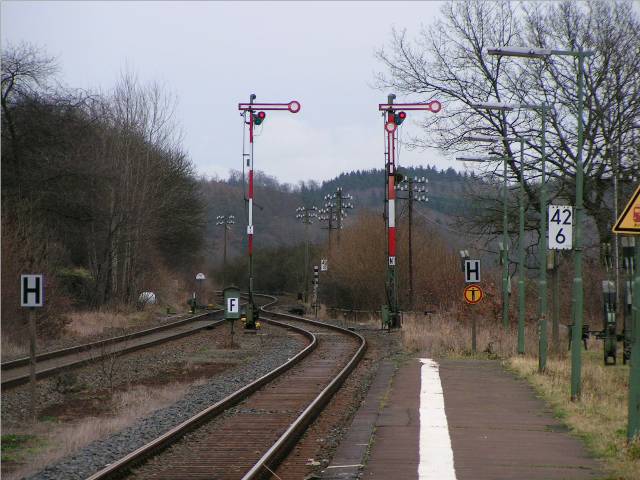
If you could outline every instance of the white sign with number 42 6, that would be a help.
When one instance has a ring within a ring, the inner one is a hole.
[[[549,225],[549,249],[565,249],[569,250],[572,249],[573,210],[573,206],[549,205],[548,213]]]

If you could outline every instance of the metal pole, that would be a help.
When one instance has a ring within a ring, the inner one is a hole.
[[[520,158],[519,205],[519,231],[518,254],[518,354],[525,354],[525,281],[524,277],[525,273],[525,250],[524,246],[525,240],[525,218],[524,203],[525,199],[524,182],[524,138],[520,138]]]
[[[627,433],[627,437],[630,442],[640,435],[640,245],[636,245],[635,250],[635,264],[633,288],[633,303],[631,352],[629,376],[628,426]]]
[[[507,197],[508,193],[507,184],[507,157],[503,157],[503,248],[502,252],[503,260],[503,294],[502,298],[503,306],[503,326],[506,330],[509,325],[509,303],[508,280],[509,275],[508,240],[508,201]]]
[[[540,231],[539,266],[540,270],[539,285],[539,359],[538,368],[539,372],[544,372],[546,368],[548,348],[547,327],[548,310],[547,297],[547,210],[546,183],[546,126],[547,104],[541,105],[541,127],[542,131],[541,140],[541,177],[540,200]]]
[[[388,157],[387,168],[387,198],[388,212],[387,216],[388,228],[388,296],[390,321],[390,328],[398,327],[397,309],[396,262],[396,230],[395,219],[396,215],[395,208],[395,129],[391,131],[387,131]],[[395,116],[392,110],[387,115],[387,123],[391,123],[395,124]],[[392,104],[395,95],[389,95],[387,103]]]
[[[342,226],[342,214],[343,210],[342,205],[342,190],[340,187],[337,193],[337,245],[339,250],[340,240],[340,233]]]
[[[249,173],[248,212],[248,225],[247,229],[248,243],[249,269],[249,286],[248,290],[249,296],[247,310],[251,312],[247,316],[246,328],[254,329],[255,327],[253,293],[253,236],[254,232],[253,219],[253,203],[254,161],[254,121],[253,110],[249,110],[249,126],[250,156]],[[250,95],[250,104],[255,98],[255,94]]]
[[[29,411],[30,417],[33,422],[35,422],[37,418],[37,394],[36,371],[36,321],[34,308],[29,308],[28,313],[30,354],[29,357],[29,388],[30,392]]]
[[[584,135],[583,114],[583,71],[584,55],[581,47],[578,54],[578,70],[577,79],[578,97],[577,114],[578,139],[576,161],[576,214],[574,256],[574,279],[573,283],[574,305],[574,313],[572,337],[571,372],[571,401],[578,401],[581,395],[581,356],[582,350],[581,343],[583,319],[583,295],[582,262],[582,244],[583,186],[583,165],[582,160]]]
[[[309,259],[309,236],[308,232],[309,220],[309,212],[305,209],[304,215],[305,231],[305,263],[303,279],[304,279],[304,302],[308,304],[308,294],[309,286],[308,281]]]
[[[473,314],[472,319],[472,352],[475,353],[477,352],[477,333],[476,316],[477,315]]]
[[[409,263],[409,309],[413,309],[413,267],[412,244],[412,223],[413,211],[414,191],[415,185],[412,179],[409,179],[408,212],[408,222],[409,220],[408,231]]]
[[[226,281],[227,259],[227,232],[228,226],[225,218],[225,222],[223,226],[224,230],[224,236],[223,257],[223,287],[226,286]]]
[[[559,352],[560,344],[559,322],[560,314],[560,274],[559,270],[560,262],[560,255],[557,250],[554,256],[553,283],[553,309],[552,332],[553,349],[557,353]]]
[[[619,330],[619,319],[623,317],[624,303],[621,299],[623,294],[620,285],[620,266],[619,239],[617,234],[613,234],[615,262],[615,277],[616,299],[616,334]],[[614,215],[613,222],[615,223],[618,217],[618,172],[622,159],[621,157],[622,151],[619,137],[618,142],[617,155],[612,155],[613,184],[614,206]]]
[[[331,254],[332,248],[332,240],[333,220],[333,206],[329,205],[329,221],[328,225],[329,243],[329,254]]]

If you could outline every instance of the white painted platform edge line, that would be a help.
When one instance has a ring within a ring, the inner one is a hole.
[[[431,359],[420,359],[422,364],[421,369],[419,417],[420,422],[418,480],[457,480],[454,465],[453,454],[446,415],[444,407],[444,397],[439,372],[439,364]]]

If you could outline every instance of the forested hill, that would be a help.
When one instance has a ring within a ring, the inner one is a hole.
[[[257,244],[266,246],[298,244],[304,237],[304,228],[295,217],[297,207],[304,205],[321,207],[324,203],[324,196],[334,192],[339,186],[347,193],[353,196],[354,209],[349,211],[346,224],[355,216],[367,210],[382,213],[384,206],[384,172],[381,168],[347,172],[320,184],[314,181],[304,182],[294,185],[279,182],[274,178],[258,172],[255,177],[255,199],[256,209],[254,218]],[[207,210],[207,238],[211,239],[208,250],[217,255],[221,250],[224,229],[216,224],[216,216],[221,215],[235,215],[236,223],[229,232],[229,246],[231,255],[237,253],[242,247],[246,222],[243,204],[243,183],[241,172],[233,172],[228,179],[200,179],[201,186]],[[476,177],[465,173],[459,173],[452,169],[440,170],[432,166],[405,168],[398,170],[407,176],[428,178],[428,203],[415,203],[416,214],[425,216],[435,224],[445,225],[457,215],[465,212],[469,207],[463,194],[469,183],[481,181]],[[326,238],[326,229],[322,229],[323,225],[315,221],[309,229],[311,240],[316,241]]]

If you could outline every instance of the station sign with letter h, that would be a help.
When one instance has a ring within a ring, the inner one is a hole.
[[[21,306],[30,308],[39,307],[43,307],[44,303],[44,282],[42,274],[26,274],[21,276]]]
[[[480,266],[480,260],[465,259],[464,267],[465,279],[465,283],[480,283],[481,279]]]

